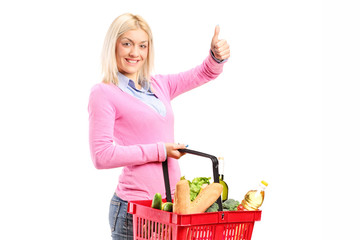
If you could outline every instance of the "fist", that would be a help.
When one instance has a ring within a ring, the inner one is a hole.
[[[222,39],[219,40],[219,36],[220,28],[218,24],[215,28],[214,36],[213,37],[211,43],[211,49],[215,57],[219,60],[224,60],[229,58],[230,56],[230,49],[229,45],[226,40]]]
[[[182,144],[169,143],[165,143],[166,150],[167,154],[167,157],[169,157],[173,158],[178,159],[184,155],[186,153],[182,153],[177,150],[182,149],[186,149],[186,145]]]

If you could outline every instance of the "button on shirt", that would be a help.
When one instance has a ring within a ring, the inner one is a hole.
[[[145,81],[145,86],[143,86],[140,90],[136,88],[134,83],[133,80],[132,80],[128,78],[124,75],[119,72],[118,73],[118,81],[119,79],[118,87],[123,91],[137,98],[152,108],[156,111],[162,116],[166,116],[166,110],[165,106],[156,96],[151,90],[150,85],[150,83],[146,82]]]

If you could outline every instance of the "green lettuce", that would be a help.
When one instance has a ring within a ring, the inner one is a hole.
[[[191,181],[189,181],[190,191],[190,200],[193,201],[199,193],[203,184],[210,184],[210,181],[211,177],[199,177],[195,178]]]

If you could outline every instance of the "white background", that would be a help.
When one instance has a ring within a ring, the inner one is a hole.
[[[359,239],[357,228],[359,211],[358,168],[360,135],[359,92],[359,10],[354,1],[293,1],[286,0],[230,1],[152,1],[139,0],[133,1],[13,1],[9,4],[0,3],[0,81],[0,134],[1,158],[0,177],[1,195],[0,199],[1,239],[111,239],[107,218],[109,202],[115,188],[120,169],[96,170],[93,166],[89,155],[87,102],[91,87],[100,81],[100,55],[103,39],[110,24],[120,14],[128,12],[142,15],[152,27],[155,44],[156,73],[175,73],[189,69],[201,63],[208,53],[215,26],[220,25],[220,38],[226,38],[231,48],[231,58],[225,65],[223,74],[215,81],[178,97],[173,102],[176,121],[176,141],[188,144],[190,148],[226,158],[225,176],[230,188],[230,197],[240,200],[247,191],[263,179],[269,182],[263,209],[262,220],[255,224],[252,240],[267,239]],[[197,176],[212,176],[209,160],[187,156],[180,160],[183,175],[190,179]]]

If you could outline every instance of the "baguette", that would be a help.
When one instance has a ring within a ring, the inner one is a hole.
[[[222,192],[223,188],[223,186],[219,183],[211,183],[211,184],[205,187],[191,203],[190,205],[190,209],[189,213],[191,214],[198,213],[204,213],[220,196]]]
[[[181,180],[177,182],[175,190],[173,208],[173,212],[177,214],[189,214],[190,212],[190,202],[191,204],[190,197],[190,191],[189,182],[186,180]]]

